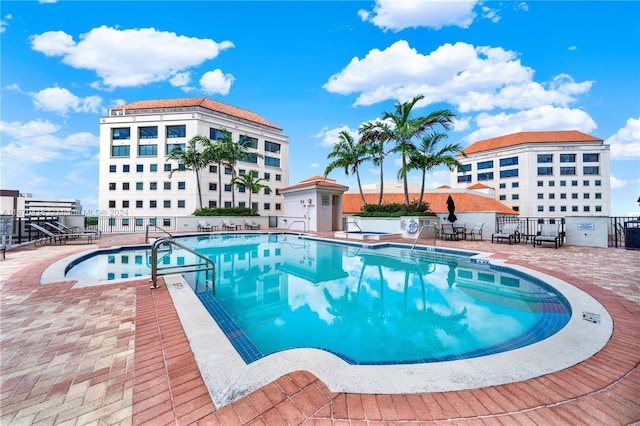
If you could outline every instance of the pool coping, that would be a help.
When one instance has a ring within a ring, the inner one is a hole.
[[[567,325],[556,334],[538,343],[507,352],[469,359],[422,364],[368,365],[351,365],[331,353],[316,349],[302,349],[288,350],[269,355],[249,364],[245,363],[217,323],[202,304],[181,275],[167,275],[164,279],[208,391],[214,404],[218,409],[239,399],[286,374],[304,369],[318,377],[332,392],[401,394],[408,393],[455,391],[493,386],[526,380],[562,370],[586,360],[602,349],[610,339],[613,329],[613,321],[604,307],[590,295],[555,277],[530,269],[491,258],[491,253],[461,250],[474,254],[479,261],[510,268],[543,280],[561,292],[569,301],[573,314]],[[64,258],[47,267],[41,277],[41,283],[60,282],[69,263],[93,252],[141,246],[133,245],[88,250]],[[80,278],[73,288],[129,281],[123,280],[104,282]],[[372,247],[372,244],[349,242],[354,245]],[[343,241],[319,238],[326,241],[343,244]],[[390,243],[396,246],[411,247],[407,244]],[[595,323],[587,319],[599,317],[599,322]]]

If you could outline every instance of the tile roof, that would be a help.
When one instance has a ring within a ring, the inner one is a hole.
[[[502,214],[511,214],[516,215],[520,214],[497,200],[482,195],[456,192],[445,192],[424,193],[423,202],[428,203],[431,211],[435,213],[448,213],[446,201],[448,196],[451,195],[456,208],[455,212],[496,212]],[[361,211],[362,205],[359,193],[345,193],[343,196],[343,213],[356,213]],[[385,193],[383,196],[383,203],[404,203],[404,193]],[[366,203],[377,203],[378,194],[364,193]],[[409,194],[409,201],[417,201],[420,194]]]
[[[479,189],[491,189],[491,187],[481,183],[475,183],[475,184],[468,186],[467,189],[472,189],[470,190]]]
[[[480,141],[476,142],[463,150],[467,154],[482,152],[517,145],[531,143],[571,143],[594,142],[603,142],[602,139],[597,138],[581,132],[573,130],[567,131],[551,131],[529,132],[521,132]]]
[[[315,187],[333,188],[340,189],[345,191],[349,189],[349,187],[344,185],[339,184],[333,179],[327,178],[323,176],[318,175],[305,179],[298,184],[283,188],[280,189],[280,192],[308,187]]]
[[[118,110],[148,109],[167,108],[192,107],[199,106],[210,110],[253,122],[267,126],[275,129],[282,130],[281,128],[253,112],[204,97],[196,98],[185,98],[154,100],[143,100],[119,106],[111,109]]]

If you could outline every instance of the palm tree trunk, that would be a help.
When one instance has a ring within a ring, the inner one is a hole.
[[[235,184],[233,184],[233,183],[235,179],[235,168],[232,168],[232,175],[231,173],[232,179],[231,189],[232,195],[232,207],[235,207]]]
[[[222,165],[219,161],[217,171],[218,169],[218,208],[222,208],[222,189],[223,191],[222,184],[222,180],[221,169]]]
[[[380,161],[380,188],[378,200],[378,205],[379,207],[382,203],[383,195],[384,192],[383,188],[384,184],[383,169],[383,160],[381,156]]]
[[[357,181],[361,198],[361,200],[363,207],[367,204],[365,199],[361,184],[359,173],[358,169],[356,167],[356,171]]]
[[[402,155],[402,164],[403,170],[405,170],[403,178],[404,197],[405,199],[405,206],[409,205],[408,184],[407,174],[406,169],[406,157],[404,153]]]
[[[198,208],[201,209],[202,209],[202,203],[201,186],[200,184],[199,173],[197,169],[195,171],[197,184],[198,200],[198,204],[199,204]]]
[[[423,198],[425,184],[426,172],[424,169],[422,172],[422,177],[420,194],[419,199],[417,205],[418,209],[421,206]]]

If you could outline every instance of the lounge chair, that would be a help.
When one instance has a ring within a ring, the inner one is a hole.
[[[245,219],[245,229],[257,230],[260,229],[260,225],[256,223],[249,219]]]
[[[222,229],[225,230],[235,230],[237,229],[236,225],[232,223],[227,219],[223,219],[222,222]]]
[[[92,234],[97,238],[101,237],[100,236],[100,231],[96,229],[90,229],[79,227],[80,226],[69,227],[65,225],[60,222],[52,222],[61,228],[63,228],[66,232],[73,233],[88,233]]]
[[[201,231],[211,231],[213,228],[213,226],[207,223],[206,220],[199,220],[198,223],[198,230]]]
[[[543,224],[540,231],[538,235],[534,236],[533,241],[533,246],[539,245],[543,242],[554,242],[556,249],[563,244],[561,236],[560,237],[559,226],[556,224]]]
[[[442,228],[440,232],[441,239],[445,239],[452,240],[457,239],[457,234],[452,224],[442,224]]]
[[[508,223],[504,224],[501,231],[492,235],[492,243],[497,242],[506,238],[511,246],[512,242],[518,242],[520,238],[518,230],[519,223]]]
[[[476,223],[473,227],[473,228],[467,230],[467,234],[472,238],[470,239],[475,240],[476,235],[480,237],[481,241],[483,240],[482,233],[484,223]]]
[[[87,237],[87,244],[92,244],[93,234],[89,233],[54,233],[36,224],[28,223],[27,225],[38,231],[38,232],[44,236],[34,242],[34,245],[42,244],[47,243],[52,244],[54,243],[63,244],[72,239],[76,239],[82,237]]]

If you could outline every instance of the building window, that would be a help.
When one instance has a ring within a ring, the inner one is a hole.
[[[491,168],[493,168],[493,160],[488,161],[480,162],[477,165],[477,169],[480,170]]]
[[[275,189],[275,193],[278,197],[280,194],[280,189],[278,188]]]
[[[177,203],[178,208],[185,208],[185,200],[178,200]]]
[[[219,140],[224,139],[227,137],[231,137],[231,133],[225,130],[210,128],[210,134],[209,138],[212,140]]]
[[[256,202],[252,202],[251,208],[255,210],[258,210],[258,203]]]
[[[538,187],[542,187],[544,186],[544,182],[542,181],[537,181],[537,185]]]
[[[584,193],[583,195],[583,199],[590,199],[590,194],[588,193]]]
[[[518,188],[519,186],[519,182],[512,182],[512,183],[511,187],[514,188]]]
[[[238,188],[238,192],[241,193],[245,193],[246,189],[245,186],[241,185],[239,185]]]
[[[165,190],[170,190],[171,188],[171,182],[169,181],[165,181],[163,184],[164,191]]]
[[[573,193],[571,194],[572,198],[573,199],[578,199],[578,193]]]
[[[583,211],[585,212],[589,212],[590,210],[590,206],[586,205],[587,206],[583,206]]]
[[[157,172],[157,164],[150,164],[150,172]]]
[[[224,207],[226,208],[230,208],[231,206],[231,202],[229,201],[225,201],[224,203]]]
[[[143,182],[136,182],[136,190],[141,190],[139,191],[143,190]]]
[[[115,165],[109,165],[109,172],[111,173],[115,173],[117,170],[117,166]]]
[[[258,139],[245,135],[241,135],[239,139],[239,144],[244,147],[247,148],[252,148],[256,149],[258,146]]]
[[[217,173],[217,165],[210,165],[209,168],[209,172],[212,173]]]
[[[565,180],[561,180],[560,182],[560,186],[563,187],[567,186],[566,185],[566,181]]]
[[[478,173],[477,178],[478,181],[492,180],[493,178],[493,172],[486,172],[484,173]]]
[[[185,144],[177,143],[167,143],[166,146],[166,155],[170,155],[175,151],[180,151],[184,152],[185,150],[186,145]]]
[[[549,199],[555,199],[555,193],[549,193],[548,196]]]
[[[264,203],[264,210],[270,210],[270,203]]]
[[[555,212],[555,206],[549,206],[549,212]]]
[[[601,186],[601,180],[595,180],[594,185],[597,186]]]
[[[457,177],[458,183],[466,183],[471,182],[471,175],[461,175]]]
[[[169,218],[163,218],[163,227],[170,227],[171,225],[171,219]]]
[[[602,193],[595,193],[595,199],[602,199]]]
[[[178,190],[185,190],[186,188],[186,183],[183,181],[179,181],[178,184]]]
[[[565,175],[563,176],[570,175],[575,175],[575,167],[570,167],[564,166],[566,167],[560,167],[560,175]]]
[[[139,130],[139,138],[142,139],[157,139],[158,137],[158,127],[156,126],[150,126],[148,127],[140,127]]]
[[[164,200],[163,203],[163,207],[166,208],[171,208],[171,200]]]
[[[136,167],[136,172],[144,172],[144,165],[142,164],[137,164]]]
[[[127,218],[123,218],[122,221],[122,226],[127,227],[129,226],[129,219]],[[110,218],[110,225],[112,225],[111,220]],[[115,220],[114,218],[113,224],[115,224]]]
[[[578,212],[578,206],[572,206],[572,212]]]
[[[122,170],[123,172],[128,173],[130,170],[130,166],[128,164],[124,164],[126,165],[123,165]]]
[[[586,180],[583,181],[583,186],[588,186],[590,185],[590,181]]]
[[[130,138],[130,128],[126,127],[128,128],[113,128],[112,131],[112,140],[129,140]]]
[[[264,175],[264,179],[268,181],[270,180],[270,174],[269,172],[265,172]]]
[[[224,175],[231,175],[232,173],[232,169],[229,167],[225,167],[224,173],[226,174]]]
[[[537,157],[537,163],[552,163],[553,161],[553,155],[551,154],[538,154]]]
[[[265,144],[264,150],[267,152],[272,152],[278,154],[280,154],[281,145],[277,143],[266,141],[265,140],[264,146]]]
[[[264,188],[264,194],[266,195],[270,195],[271,193],[271,192],[270,188]]]
[[[111,191],[116,190],[116,183],[114,182],[110,183],[109,184],[109,190]]]
[[[280,159],[267,156],[264,157],[265,162],[265,166],[280,167]]]
[[[565,193],[560,193],[560,199],[566,199],[567,197],[566,195],[568,194]]]
[[[555,181],[552,180],[548,182],[548,186],[550,187],[554,187],[555,185]]]
[[[560,163],[574,163],[576,159],[576,155],[574,154],[560,154]]]
[[[150,202],[149,207],[152,208],[157,208],[157,201],[155,200],[150,200]]]
[[[519,206],[512,206],[512,210],[517,211],[515,212],[519,212]]]
[[[142,227],[144,224],[144,219],[142,218],[135,218],[135,226],[138,227]]]
[[[166,172],[170,172],[172,169],[171,164],[167,163],[165,164],[164,165],[164,171]]]
[[[504,178],[517,177],[518,175],[518,169],[511,169],[507,170],[501,170],[500,173],[500,178]]]
[[[111,208],[115,208],[116,204],[116,201],[114,200],[109,200],[108,203],[108,207]]]
[[[567,207],[564,205],[560,207],[560,211],[562,212],[566,212],[567,211]]]
[[[537,199],[542,199],[544,198],[544,194],[542,193],[538,193],[537,195]]]
[[[472,170],[472,166],[471,164],[467,164],[460,167],[458,167],[458,172],[468,172]]]
[[[601,212],[602,210],[602,206],[598,205],[596,206],[595,207],[595,211],[597,212]]]
[[[597,166],[584,166],[583,169],[583,174],[586,175],[599,175],[599,167]]]
[[[167,126],[166,131],[167,138],[181,138],[186,136],[186,125],[170,125],[172,126]]]
[[[500,165],[501,167],[506,166],[517,165],[518,163],[518,157],[516,156],[517,157],[512,157],[501,159],[500,160]]]
[[[572,180],[571,185],[573,187],[577,187],[578,185],[578,181],[576,180]]]
[[[539,167],[538,166],[537,171],[538,176],[549,176],[553,175],[553,167]]]
[[[506,189],[506,183],[500,183],[499,186],[500,189]]]
[[[158,145],[155,144],[151,145],[139,145],[138,148],[138,156],[143,156],[156,157],[157,155],[157,146]]]
[[[209,183],[209,190],[212,191],[217,191],[217,183]]]
[[[130,185],[129,182],[123,182],[122,185],[122,190],[128,191],[130,189]]]
[[[583,162],[598,162],[599,160],[599,154],[597,153],[584,153],[583,156]]]
[[[143,206],[143,201],[141,200],[136,200],[136,208],[142,208]]]
[[[246,175],[246,170],[244,169],[239,169],[238,174],[241,176]]]
[[[275,180],[277,181],[281,181],[281,176],[280,174],[276,174],[275,176]]]
[[[500,195],[499,198],[500,201],[505,201],[506,199],[506,195]]]
[[[275,206],[275,210],[277,211],[281,210],[281,205],[280,203],[276,203]]]
[[[157,182],[150,182],[150,190],[157,190]]]
[[[543,212],[544,210],[544,206],[540,205],[537,206],[537,211],[539,212]]]
[[[224,191],[227,192],[231,192],[232,190],[232,185],[230,184],[225,184],[224,187]]]
[[[129,157],[130,155],[130,146],[128,145],[122,145],[120,146],[112,146],[111,152],[111,156],[114,157]]]
[[[246,207],[246,202],[239,202],[238,205],[240,207]]]
[[[519,200],[519,194],[512,194],[512,200]]]
[[[208,205],[210,207],[217,207],[217,201],[213,200],[209,200]]]

